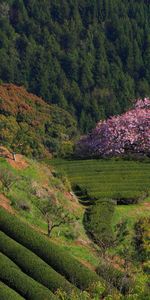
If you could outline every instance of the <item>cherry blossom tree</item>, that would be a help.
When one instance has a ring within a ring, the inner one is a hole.
[[[150,155],[150,101],[149,97],[144,99],[138,99],[135,104],[134,108],[121,115],[111,117],[107,120],[102,121],[98,122],[96,128],[90,133],[86,136],[81,137],[79,141],[76,146],[76,154],[81,157],[102,157],[117,156],[128,153],[138,153],[143,154]]]

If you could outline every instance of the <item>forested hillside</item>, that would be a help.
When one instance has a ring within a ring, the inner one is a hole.
[[[85,132],[94,127],[96,121],[107,117],[111,115],[120,113],[127,109],[131,104],[131,100],[137,97],[149,96],[150,92],[150,71],[148,67],[150,63],[150,5],[149,1],[135,0],[136,1],[128,0],[51,0],[9,0],[0,2],[0,79],[4,82],[11,82],[23,85],[29,90],[42,97],[48,102],[57,104],[61,107],[69,111],[77,117],[81,130]]]
[[[73,147],[73,141],[77,134],[76,122],[70,114],[55,105],[48,105],[40,98],[28,92],[22,87],[18,87],[12,84],[2,84],[0,87],[0,144],[12,150],[17,153],[22,153],[28,156],[37,158],[50,157],[51,154],[65,156],[71,152]]]

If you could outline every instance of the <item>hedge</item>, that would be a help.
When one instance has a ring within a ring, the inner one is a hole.
[[[9,237],[4,233],[0,230],[0,251],[8,257],[14,262],[21,268],[23,272],[30,276],[54,292],[58,289],[60,288],[67,292],[68,293],[72,291],[75,287],[67,281],[64,277],[59,274],[40,258],[32,252]]]
[[[4,282],[4,283],[24,297],[25,299],[30,300],[53,300],[57,298],[52,294],[52,292],[45,287],[40,284],[24,273],[15,266],[12,263],[9,258],[8,258],[0,252],[0,268],[3,272],[0,272],[0,280]]]
[[[40,257],[59,273],[63,275],[71,282],[77,286],[82,289],[86,289],[90,284],[96,282],[101,281],[101,279],[95,272],[90,270],[72,256],[70,254],[68,251],[64,250],[59,246],[55,244],[43,235],[39,233],[27,224],[22,221],[17,217],[8,213],[4,208],[0,208],[0,229],[15,240],[29,249],[35,253]]]
[[[24,298],[17,293],[6,285],[4,283],[0,282],[0,300],[24,300]]]

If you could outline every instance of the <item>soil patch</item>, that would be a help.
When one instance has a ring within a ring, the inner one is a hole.
[[[14,214],[15,213],[12,207],[11,208],[10,200],[2,194],[0,194],[0,206],[1,206],[9,212]]]

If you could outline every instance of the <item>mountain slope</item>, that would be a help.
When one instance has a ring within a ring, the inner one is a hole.
[[[138,97],[149,96],[150,92],[150,73],[148,67],[150,63],[150,5],[149,1],[115,0],[96,0],[92,1],[78,0],[74,1],[70,0],[59,1],[53,0],[23,1],[25,0],[7,0],[0,3],[0,43],[1,47],[0,54],[0,79],[5,82],[11,82],[23,85],[29,90],[43,97],[48,103],[55,103],[73,113],[76,117],[82,131],[87,131],[93,127],[98,120],[125,111],[130,105],[130,100]]]

